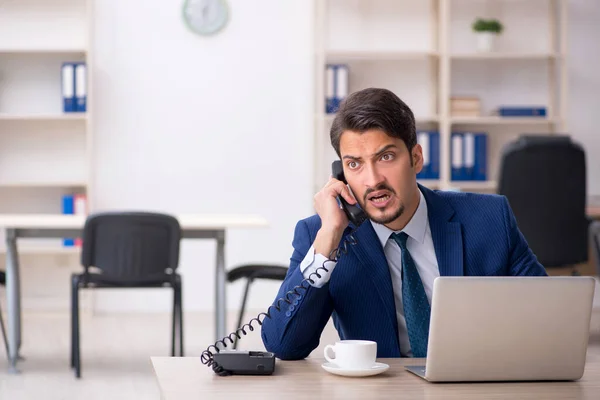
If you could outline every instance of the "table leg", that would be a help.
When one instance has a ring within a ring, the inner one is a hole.
[[[17,245],[16,244],[16,232],[9,228],[6,232],[6,292],[7,298],[8,320],[9,356],[9,372],[14,374],[19,373],[16,367],[19,356],[18,352],[21,344],[21,323],[20,284]]]
[[[224,338],[226,334],[225,332],[226,326],[226,304],[225,261],[225,230],[217,231],[216,269],[215,290],[216,299],[215,297],[216,309],[215,319],[216,335],[216,340],[220,340]]]

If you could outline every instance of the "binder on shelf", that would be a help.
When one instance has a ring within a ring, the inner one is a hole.
[[[87,108],[87,68],[86,63],[77,63],[75,66],[75,100],[76,98],[75,111],[78,112],[86,112]]]
[[[464,158],[463,135],[460,133],[451,133],[451,180],[455,181],[458,180],[464,180]]]
[[[417,132],[417,143],[422,147],[423,159],[423,166],[421,172],[417,175],[417,179],[430,179],[431,169],[430,146],[430,138],[428,132]]]
[[[66,62],[62,64],[61,75],[62,96],[63,102],[63,112],[76,112],[75,85],[75,63]]]
[[[325,97],[326,110],[324,111],[328,114],[333,114],[337,112],[341,103],[346,97],[348,94],[348,78],[349,74],[347,65],[340,65],[330,64],[326,66],[325,86],[326,90]]]
[[[325,97],[326,110],[324,111],[328,114],[334,113],[335,82],[335,67],[332,65],[327,65],[326,69],[326,73],[325,80],[326,78],[325,86],[326,90]]]
[[[546,111],[546,107],[512,107],[502,106],[498,108],[498,115],[502,117],[546,117],[547,113]]]
[[[335,77],[336,75],[335,95],[334,99],[335,109],[336,113],[339,108],[341,103],[348,95],[348,65],[337,65],[336,70]]]
[[[473,180],[480,181],[485,181],[488,179],[487,170],[488,159],[487,154],[487,133],[479,133],[475,135],[474,139],[475,153],[475,165],[474,169]]]
[[[487,133],[481,132],[453,132],[451,135],[451,155],[451,180],[456,181],[487,181]]]
[[[74,196],[72,195],[64,195],[62,198],[62,213],[66,215],[70,215],[74,214],[74,206],[75,208],[74,200]],[[70,247],[75,245],[75,240],[72,238],[64,238],[63,241],[63,245],[67,247]]]
[[[475,137],[473,133],[468,132],[463,134],[462,133],[463,139],[463,179],[467,180],[471,180],[474,175],[475,169]]]
[[[417,176],[418,179],[431,179],[433,180],[440,179],[440,162],[439,139],[439,132],[435,131],[421,131],[417,133],[417,142],[421,145],[423,153],[423,169]]]

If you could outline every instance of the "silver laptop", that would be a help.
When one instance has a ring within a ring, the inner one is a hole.
[[[579,380],[584,373],[595,284],[593,277],[439,277],[434,282],[426,366],[405,366],[407,370],[431,382],[516,381],[551,380]]]

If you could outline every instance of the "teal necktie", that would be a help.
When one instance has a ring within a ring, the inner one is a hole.
[[[401,249],[402,273],[402,297],[404,314],[406,322],[411,349],[414,357],[427,357],[427,351],[430,317],[430,305],[417,269],[411,256],[406,246],[408,235],[404,232],[392,234],[393,239],[397,242]]]

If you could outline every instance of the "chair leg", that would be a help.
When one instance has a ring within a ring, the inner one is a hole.
[[[11,357],[9,357],[9,352],[7,336],[4,323],[3,318],[1,311],[1,306],[0,308],[0,327],[2,331],[3,338],[6,352],[7,360]]]
[[[74,275],[72,278],[72,363],[75,369],[75,375],[77,379],[81,377],[80,343],[79,318],[79,303],[78,299],[79,289],[79,277]]]
[[[241,328],[243,324],[242,320],[244,315],[246,304],[250,286],[253,281],[253,278],[249,277],[247,281],[241,305],[237,323],[236,325],[236,329],[237,329]],[[237,336],[235,336],[233,345],[233,349],[237,349],[237,344],[238,340]]]
[[[179,353],[180,357],[184,357],[183,332],[184,328],[183,327],[183,316],[182,293],[182,284],[181,280],[177,283],[179,284],[178,297],[178,309],[179,331]]]
[[[173,299],[172,322],[172,331],[171,352],[171,356],[174,357],[175,355],[175,348],[177,320],[178,299],[177,292],[177,285],[175,284],[173,288]]]

